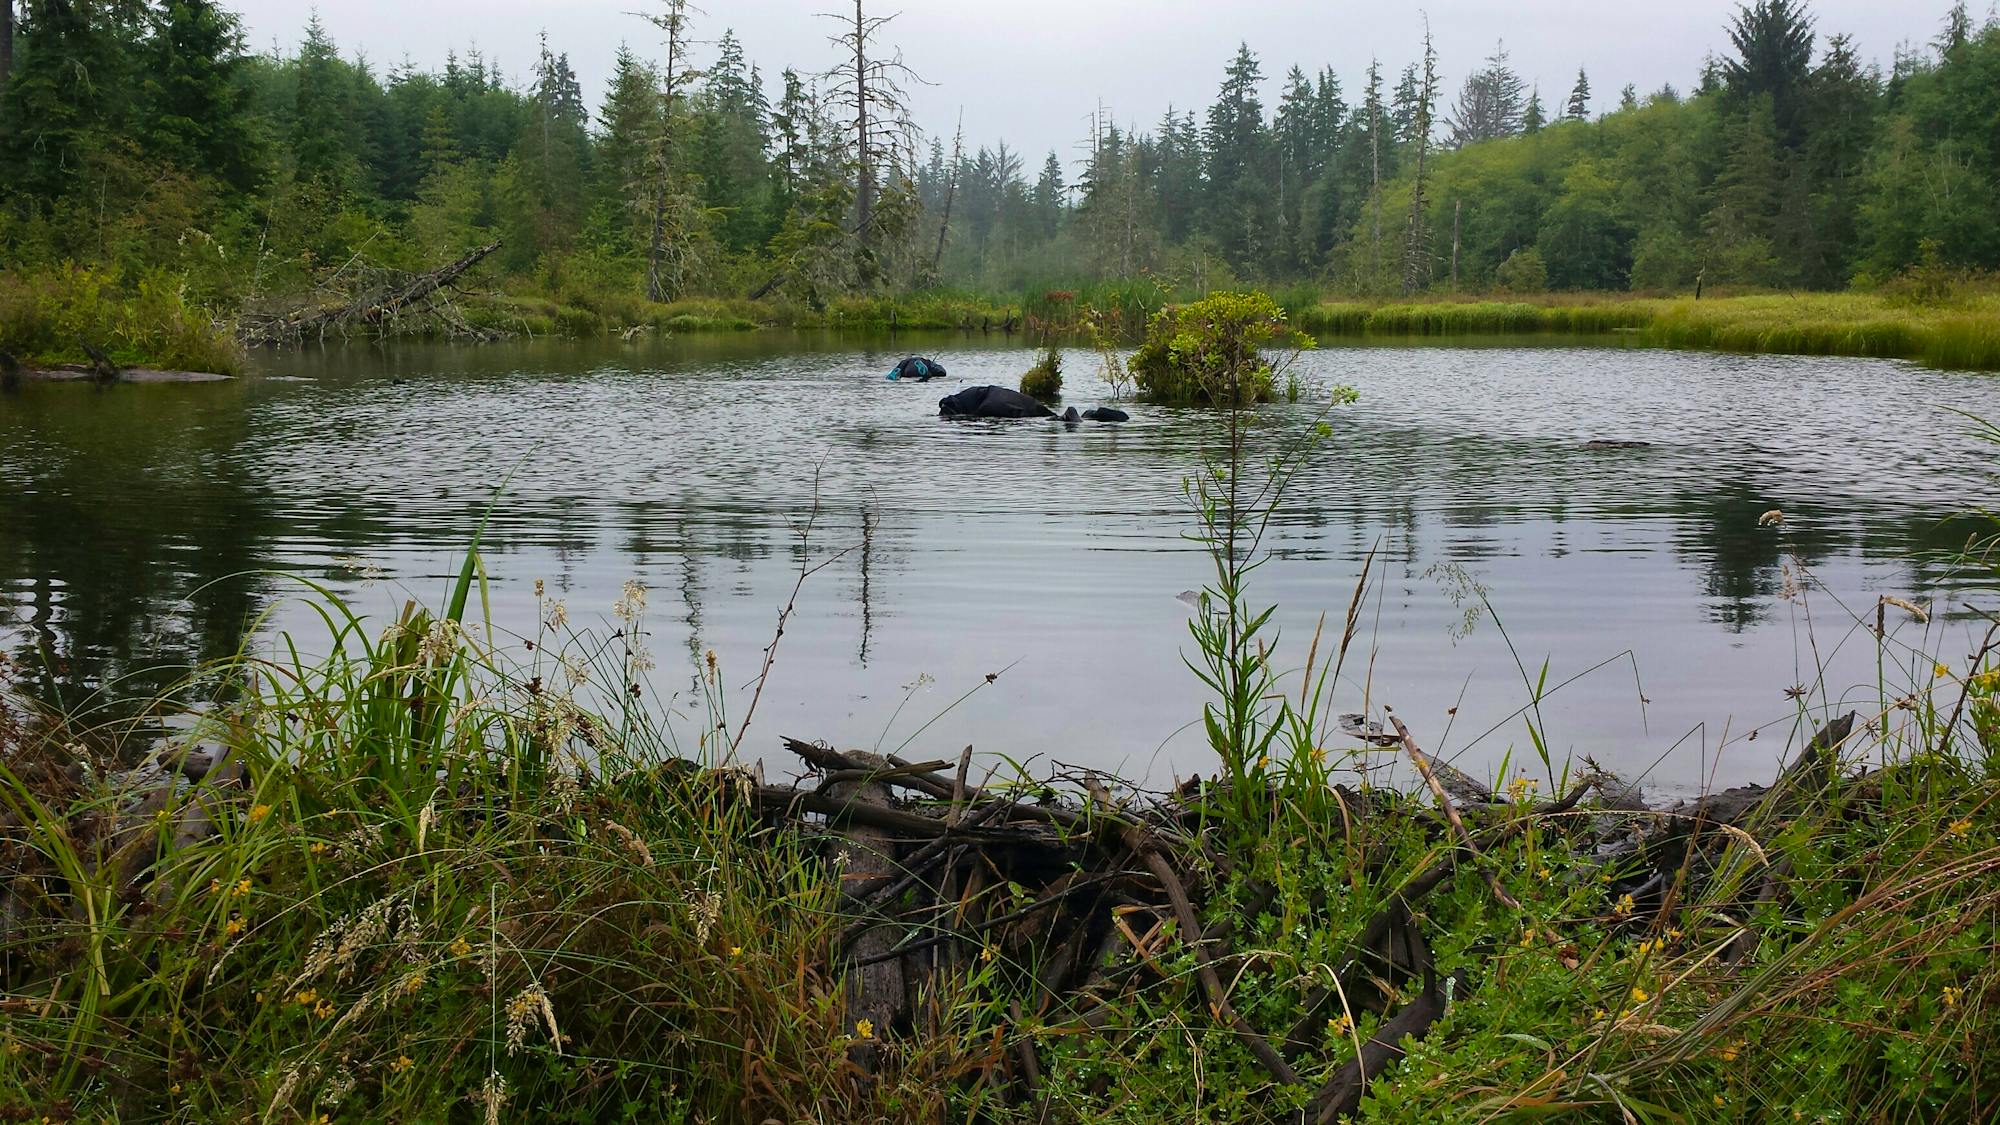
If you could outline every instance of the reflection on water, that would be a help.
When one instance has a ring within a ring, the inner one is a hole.
[[[960,384],[1016,381],[1026,353],[951,336],[874,342],[761,333],[688,340],[344,349],[264,358],[264,377],[204,386],[33,386],[0,407],[0,630],[37,691],[73,704],[97,691],[139,697],[169,685],[192,663],[234,652],[258,615],[311,641],[314,622],[281,574],[325,580],[386,621],[407,596],[438,598],[496,489],[507,485],[486,537],[495,621],[531,630],[534,580],[545,579],[578,620],[605,614],[625,578],[645,581],[662,694],[694,692],[704,653],[719,652],[733,691],[752,675],[804,558],[846,552],[806,584],[759,714],[762,731],[893,747],[991,671],[1010,670],[923,731],[910,751],[951,758],[962,745],[1167,777],[1207,767],[1180,593],[1208,580],[1180,487],[1216,417],[1139,405],[1126,426],[940,422],[934,404]],[[1652,773],[1673,786],[1765,776],[1784,739],[1742,742],[1746,729],[1790,714],[1783,691],[1829,660],[1833,693],[1874,683],[1873,651],[1851,622],[1883,593],[1939,599],[1932,640],[1955,652],[1965,628],[1948,618],[1963,581],[1936,559],[1973,530],[1945,519],[1989,497],[1990,455],[1945,406],[2000,417],[2000,381],[1871,361],[1539,347],[1347,348],[1307,355],[1310,376],[1362,390],[1275,518],[1257,595],[1277,603],[1296,665],[1321,611],[1338,619],[1371,549],[1380,566],[1341,703],[1392,703],[1426,740],[1485,770],[1528,742],[1518,709],[1546,657],[1550,685],[1610,660],[1542,705],[1553,748]],[[943,385],[888,384],[881,375],[910,349],[936,353],[954,373]],[[1316,417],[1306,405],[1265,410],[1256,439],[1273,449]],[[1068,355],[1072,403],[1100,401],[1091,353]],[[1784,597],[1792,558],[1816,580],[1805,602]],[[1644,448],[1584,449],[1590,439],[1651,442]],[[803,549],[796,528],[817,509],[814,533]],[[1782,529],[1758,526],[1773,507],[1787,514]]]

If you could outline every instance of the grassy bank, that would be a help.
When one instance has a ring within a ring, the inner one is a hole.
[[[1620,332],[1647,346],[1759,353],[1854,356],[1909,359],[1944,369],[2000,370],[2000,295],[1984,294],[1933,303],[1913,302],[1885,294],[1734,295],[1701,299],[1560,295],[1527,300],[1437,300],[1407,303],[1323,302],[1293,308],[1294,323],[1317,336],[1441,336],[1544,333],[1590,335]]]
[[[233,341],[228,324],[199,306],[173,276],[163,273],[136,278],[79,268],[33,272],[0,271],[0,349],[26,367],[89,363],[84,342],[104,350],[116,364],[178,371],[235,374],[241,366],[241,354]]]
[[[1319,338],[1407,338],[1526,334],[1619,335],[1644,346],[1762,353],[1908,358],[1942,369],[2000,370],[2000,292],[1965,285],[1957,293],[1918,294],[1891,285],[1873,293],[1735,294],[1701,299],[1589,294],[1398,301],[1328,300],[1308,287],[1278,293],[1294,327]],[[940,292],[847,296],[813,307],[772,300],[697,297],[659,304],[629,295],[570,289],[550,291],[527,278],[453,297],[447,317],[408,316],[394,330],[404,337],[444,336],[465,328],[493,335],[576,338],[746,331],[768,328],[866,332],[950,330],[1040,338],[1137,341],[1152,313],[1170,301],[1196,299],[1146,279],[1009,295]],[[119,364],[230,374],[242,366],[230,314],[203,307],[166,273],[137,279],[80,268],[0,275],[0,348],[30,366],[86,362],[82,340],[104,347]]]

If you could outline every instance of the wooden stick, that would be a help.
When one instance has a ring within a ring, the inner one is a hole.
[[[1389,717],[1394,725],[1404,748],[1438,801],[1463,848],[1471,855],[1483,874],[1494,897],[1505,906],[1517,912],[1523,908],[1502,886],[1497,877],[1483,862],[1483,856],[1472,836],[1465,826],[1452,800],[1432,770],[1427,755],[1418,747],[1408,729],[1400,718],[1392,713]]]

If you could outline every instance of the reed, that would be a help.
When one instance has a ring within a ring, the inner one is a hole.
[[[1595,336],[1615,334],[1645,346],[1682,349],[1709,349],[1749,353],[1824,355],[1908,359],[1945,369],[2000,371],[2000,297],[1977,294],[1935,304],[1912,303],[1889,293],[1717,295],[1703,300],[1556,294],[1531,301],[1442,300],[1388,304],[1362,301],[1324,302],[1297,308],[1293,319],[1302,329],[1326,337],[1435,337],[1532,334]]]

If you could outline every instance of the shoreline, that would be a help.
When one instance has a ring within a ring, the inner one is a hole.
[[[1606,294],[1486,295],[1402,301],[1334,298],[1291,291],[1280,300],[1297,330],[1322,340],[1399,342],[1518,337],[1572,338],[1584,346],[1631,347],[1753,355],[1795,355],[1906,360],[1939,370],[2000,371],[2000,294],[1983,294],[1922,306],[1871,293],[1732,294],[1700,298]],[[1084,316],[1088,304],[1068,291],[1012,300],[949,293],[844,299],[818,311],[795,311],[766,302],[693,298],[657,306],[632,301],[592,310],[529,296],[501,296],[466,308],[467,320],[501,341],[538,338],[638,340],[773,331],[866,334],[936,332],[1020,339],[1024,346],[1051,337],[1083,346],[1099,338]],[[142,365],[124,370],[122,382],[208,382],[234,375]],[[89,381],[93,373],[83,365],[45,362],[23,359],[22,379],[37,381]],[[1135,305],[1110,310],[1121,340],[1142,325],[1151,309]],[[357,335],[347,342],[449,340],[437,332],[410,331],[380,336]]]

